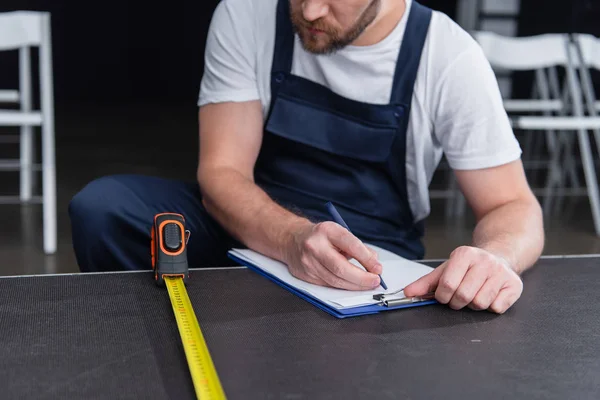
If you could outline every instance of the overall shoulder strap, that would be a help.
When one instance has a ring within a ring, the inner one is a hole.
[[[432,14],[432,10],[413,0],[404,36],[400,49],[396,65],[392,92],[390,100],[392,104],[399,104],[410,105],[413,93],[415,83],[421,59],[422,52],[429,29]]]
[[[294,33],[291,21],[289,6],[289,0],[278,0],[276,16],[276,24],[275,41],[272,66],[272,73],[288,73],[291,71],[292,65],[294,45]]]

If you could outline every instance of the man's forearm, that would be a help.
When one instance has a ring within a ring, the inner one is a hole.
[[[291,238],[291,233],[310,222],[306,219],[296,215],[277,204],[260,188],[252,181],[237,171],[231,168],[215,168],[199,178],[205,208],[232,236],[250,248],[268,256],[279,260],[284,261],[284,248]]]
[[[531,200],[519,200],[508,203],[491,211],[478,222],[473,235],[474,246],[484,249],[506,260],[519,275],[532,266],[537,261],[543,250],[544,240],[543,219],[540,207],[533,197]]]

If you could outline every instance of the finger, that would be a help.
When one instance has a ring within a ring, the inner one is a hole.
[[[492,277],[490,277],[484,284],[475,296],[469,305],[469,309],[470,308],[477,311],[486,310],[490,307],[493,302],[497,297],[500,291],[505,283],[505,281]]]
[[[342,256],[343,255],[346,259],[347,260],[351,260],[353,257],[349,254],[344,251],[342,251],[338,249],[338,250]],[[377,257],[377,253],[375,253],[376,258]]]
[[[347,230],[339,225],[335,224],[333,225],[322,225],[327,231],[325,232],[331,243],[340,251],[350,256],[358,261],[366,270],[375,274],[381,274],[382,270],[382,267],[378,260],[375,252],[370,249],[359,239]]]
[[[367,247],[368,249],[372,254],[375,259],[378,260],[378,254],[376,250],[375,252],[375,250],[368,247]]]
[[[413,297],[422,296],[429,293],[433,292],[437,287],[439,279],[443,272],[446,266],[446,263],[443,264],[434,269],[433,271],[410,284],[404,288],[404,295],[407,297]]]
[[[452,297],[449,303],[450,309],[459,310],[470,304],[484,284],[485,284],[489,276],[488,270],[484,267],[475,266],[468,270],[459,286]]]
[[[323,265],[320,265],[317,271],[319,279],[323,280],[326,284],[328,286],[335,288],[353,291],[361,291],[373,289],[373,288],[378,286],[378,283],[372,286],[368,287],[356,284],[341,277],[336,275]],[[350,263],[347,263],[351,266],[349,268],[366,273],[366,272],[358,268],[354,265]],[[377,280],[380,279],[375,275],[374,275]],[[334,253],[338,250],[333,249]]]
[[[351,263],[334,248],[330,247],[322,252],[315,255],[320,264],[330,272],[336,278],[337,286],[351,287],[358,288],[362,290],[372,289],[380,285],[380,278],[375,274],[367,272]],[[328,275],[325,276],[320,273],[320,277],[324,279],[326,278],[333,279]],[[338,279],[344,282],[337,282]]]
[[[321,286],[326,286],[324,287],[330,286],[328,283],[319,277],[308,273],[305,270],[301,269],[290,269],[290,271],[291,275],[298,279],[302,280],[309,283],[315,284]]]
[[[306,275],[304,281],[317,285],[325,287],[330,287],[330,286],[327,282],[322,279],[318,277],[313,277]]]
[[[377,252],[374,250],[368,247],[367,247],[368,249],[377,260],[379,256]],[[352,258],[349,254],[344,251],[339,250],[341,254],[345,256],[347,258]]]
[[[345,252],[338,249],[338,250],[345,258],[349,260],[353,258],[352,256]],[[373,250],[371,250],[376,258],[378,258],[378,254]]]
[[[470,259],[463,257],[452,257],[447,261],[447,265],[442,274],[439,280],[435,294],[436,299],[443,304],[448,304],[451,300],[467,272],[471,263]]]
[[[352,256],[351,256],[345,252],[341,251],[340,250],[340,254],[342,254],[342,256],[343,256],[348,260],[352,259]]]
[[[506,287],[501,289],[498,295],[492,303],[489,310],[496,313],[501,314],[505,313],[518,299],[520,296],[520,291],[518,291],[513,287]]]

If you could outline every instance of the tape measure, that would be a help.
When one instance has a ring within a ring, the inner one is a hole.
[[[182,341],[196,394],[199,399],[225,399],[225,395],[212,360],[210,354],[185,286],[189,278],[189,272],[186,249],[189,232],[185,228],[185,221],[182,215],[174,213],[162,213],[155,216],[151,236],[151,252],[152,266],[156,283],[160,286],[166,286]]]

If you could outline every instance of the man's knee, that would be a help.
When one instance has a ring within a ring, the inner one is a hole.
[[[124,183],[121,176],[107,176],[95,180],[89,183],[73,197],[68,206],[69,215],[71,222],[73,245],[77,260],[81,270],[88,271],[103,270],[107,268],[122,269],[129,269],[133,268],[127,260],[120,260],[118,255],[123,253],[120,248],[127,245],[129,238],[135,234],[127,227],[129,218],[134,225],[135,216],[140,210],[140,205],[136,203],[136,196]]]
[[[72,225],[77,228],[81,228],[87,231],[93,231],[103,226],[111,216],[118,205],[115,201],[120,197],[116,193],[123,190],[119,182],[117,177],[108,176],[97,179],[89,183],[70,200],[68,210]]]

